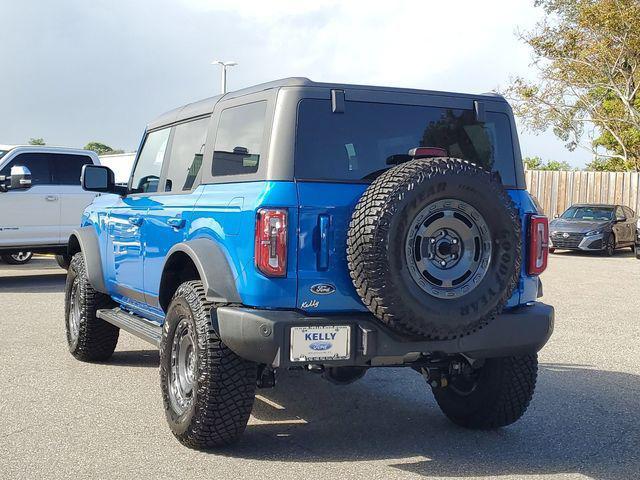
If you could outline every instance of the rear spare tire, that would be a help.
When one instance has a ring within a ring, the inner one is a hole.
[[[372,183],[356,205],[350,225],[347,243],[347,255],[350,274],[362,301],[377,318],[396,331],[406,335],[436,340],[456,338],[470,333],[487,324],[504,306],[516,287],[519,278],[521,259],[520,247],[521,236],[518,212],[497,177],[467,161],[450,158],[416,159],[388,170]]]

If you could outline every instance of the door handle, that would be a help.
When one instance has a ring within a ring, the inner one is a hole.
[[[48,195],[45,197],[46,201],[57,201],[59,197],[55,195]]]
[[[329,237],[328,239],[329,231],[329,215],[323,214],[318,217],[319,241],[319,247],[317,261],[318,270],[323,271],[328,270],[329,264]]]
[[[167,224],[172,227],[176,229],[180,229],[184,227],[185,223],[185,219],[178,217],[172,217],[168,219],[167,220]]]
[[[138,226],[142,225],[143,221],[143,217],[139,216],[130,216],[128,220],[130,224],[135,225],[133,226]]]

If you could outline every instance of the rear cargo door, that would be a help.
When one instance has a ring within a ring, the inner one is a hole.
[[[299,206],[298,265],[298,284],[297,307],[310,313],[319,313],[335,311],[366,311],[353,286],[349,273],[346,256],[346,242],[349,223],[355,205],[366,188],[366,184],[297,182]]]

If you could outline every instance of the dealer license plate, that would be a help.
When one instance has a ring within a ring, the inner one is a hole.
[[[342,360],[350,358],[351,332],[351,326],[304,326],[300,327],[292,327],[290,337],[291,342],[290,353],[290,357],[291,361],[297,361]]]

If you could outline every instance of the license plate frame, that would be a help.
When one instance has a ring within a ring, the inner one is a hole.
[[[351,359],[352,353],[352,325],[300,325],[290,327],[289,339],[290,343],[289,354],[290,362],[342,361]]]

